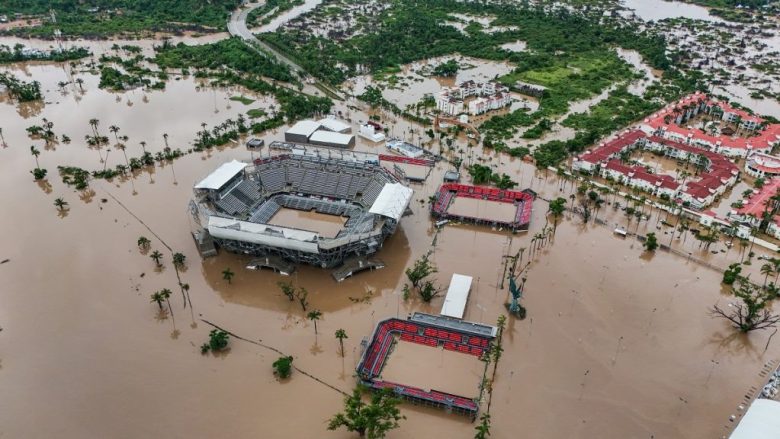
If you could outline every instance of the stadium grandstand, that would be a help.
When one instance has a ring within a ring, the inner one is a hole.
[[[464,222],[510,228],[514,231],[521,230],[528,230],[530,223],[534,194],[529,191],[517,191],[466,185],[454,183],[447,183],[440,186],[435,196],[435,200],[431,205],[431,214],[438,219],[456,220]],[[465,209],[456,210],[452,208],[456,203],[458,199],[475,200],[486,203],[486,206],[469,206]],[[500,203],[491,207],[489,203]],[[497,209],[501,206],[505,209]]]
[[[412,197],[412,190],[403,185],[375,159],[364,161],[338,159],[307,155],[284,154],[255,160],[253,164],[236,161],[225,163],[194,186],[194,198],[189,206],[201,237],[206,232],[219,249],[260,257],[270,256],[294,263],[305,263],[326,268],[337,267],[349,258],[368,257],[380,249],[384,240],[394,232]],[[319,227],[324,221],[332,229],[336,223],[337,232],[329,233]],[[292,211],[292,215],[277,215],[285,209]]]
[[[482,358],[488,353],[497,331],[495,327],[450,318],[419,313],[415,313],[407,320],[390,318],[379,322],[364,350],[357,368],[358,377],[363,384],[375,390],[389,388],[401,397],[414,403],[447,409],[455,413],[462,414],[475,418],[479,409],[479,398],[469,398],[431,389],[425,389],[387,381],[381,378],[382,371],[396,343],[403,342],[415,343],[435,348],[441,347],[446,350]]]

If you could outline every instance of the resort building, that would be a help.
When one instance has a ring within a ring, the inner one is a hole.
[[[767,221],[766,229],[766,233],[780,240],[780,216],[769,217],[772,213],[777,211],[779,199],[778,194],[780,191],[780,178],[775,178],[765,183],[761,190],[754,190],[752,194],[746,199],[742,200],[742,207],[731,211],[729,214],[730,219],[755,227],[759,227],[763,221]]]
[[[697,92],[667,106],[644,120],[640,128],[649,135],[656,135],[674,141],[696,146],[731,157],[747,157],[753,152],[768,153],[772,148],[780,143],[780,124],[770,124],[763,119],[740,109],[735,108],[726,102],[711,99],[705,94]],[[703,113],[708,114],[711,120],[720,120],[735,124],[738,128],[752,132],[749,137],[740,137],[731,135],[733,130],[729,127],[722,129],[720,133],[707,131],[701,128],[685,126],[686,122]]]
[[[483,114],[489,111],[501,109],[511,104],[512,100],[508,88],[500,84],[494,82],[478,83],[474,81],[466,81],[455,87],[445,87],[437,94],[436,101],[437,108],[444,114],[455,115],[466,113],[473,115]]]
[[[737,182],[739,171],[736,165],[722,155],[683,143],[669,140],[655,135],[649,136],[637,129],[623,134],[611,141],[600,144],[597,148],[587,151],[574,159],[571,170],[595,174],[657,196],[665,196],[696,209],[702,209],[713,202]],[[653,173],[643,166],[631,166],[621,163],[620,156],[635,149],[641,149],[651,151],[666,157],[691,164],[701,171],[690,180],[683,178],[681,182],[673,176]]]
[[[780,175],[780,157],[779,157],[757,152],[749,156],[744,168],[747,174],[756,178],[771,178]]]

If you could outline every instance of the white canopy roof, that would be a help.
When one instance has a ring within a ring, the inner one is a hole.
[[[729,439],[780,439],[780,402],[767,399],[756,399],[751,405],[736,428],[731,435]]]
[[[233,161],[224,163],[218,168],[201,181],[195,185],[195,189],[211,189],[215,190],[219,189],[244,169],[249,164],[234,160]]]
[[[353,136],[349,134],[344,134],[330,131],[318,130],[313,133],[308,139],[313,143],[318,142],[348,146],[352,140]]]
[[[391,218],[398,221],[410,203],[413,193],[412,189],[405,186],[399,183],[386,183],[368,212]]]
[[[320,124],[312,120],[302,120],[293,125],[293,126],[285,132],[288,134],[303,135],[308,137],[320,128]]]
[[[460,319],[464,314],[473,278],[469,276],[458,274],[452,274],[451,282],[440,313],[441,315]]]
[[[346,123],[336,119],[332,117],[327,117],[317,121],[321,126],[331,131],[342,133],[352,128],[350,125]]]
[[[314,253],[318,253],[318,234],[313,232],[261,224],[214,216],[209,216],[208,229],[210,234],[216,238],[227,239],[258,244],[262,244]]]

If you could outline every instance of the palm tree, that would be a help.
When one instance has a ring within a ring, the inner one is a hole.
[[[0,127],[0,141],[4,146],[6,143],[3,134],[3,129],[4,128]]]
[[[140,144],[142,146],[142,150],[145,156],[146,153],[146,149],[145,151],[146,142],[145,141],[141,141]]]
[[[229,267],[222,271],[223,280],[227,280],[230,285],[232,282],[232,278],[233,278],[235,274]]]
[[[98,137],[97,128],[98,124],[99,126],[99,120],[95,118],[93,118],[89,120],[89,124],[92,128],[94,136],[97,138]]]
[[[109,127],[109,131],[113,133],[118,144],[119,140],[118,135],[117,133],[121,130],[120,129],[119,127],[115,125],[112,125]]]
[[[343,358],[345,354],[344,351],[344,344],[343,340],[347,338],[348,338],[346,331],[343,329],[337,329],[335,333],[335,337],[339,340],[341,353],[341,355]]]
[[[162,266],[161,265],[161,260],[163,255],[157,250],[155,250],[150,254],[150,258],[154,260],[158,267]]]
[[[163,136],[166,149],[167,147],[168,149],[168,137],[169,137],[167,133],[164,133]]]
[[[150,240],[147,238],[143,236],[140,236],[137,241],[138,248],[139,247],[144,248],[148,248],[150,244]]]
[[[182,267],[184,264],[186,259],[185,255],[179,252],[173,254],[173,264],[178,268]]]
[[[38,156],[40,155],[40,151],[34,146],[30,146],[30,150],[32,155],[34,156],[36,164],[36,168],[41,168],[39,167]]]
[[[170,304],[169,299],[172,294],[172,291],[166,288],[164,288],[158,293],[165,299],[172,317],[173,313],[172,308]]]
[[[317,321],[322,317],[322,313],[318,310],[314,309],[316,310],[309,311],[307,315],[308,319],[314,322],[315,334],[316,335],[318,334],[317,325]]]
[[[54,202],[54,204],[58,209],[58,210],[62,211],[68,204],[63,198],[56,198]]]
[[[151,295],[151,302],[153,303],[157,303],[161,311],[163,309],[162,306],[162,302],[167,299],[160,293],[162,292],[157,291]]]
[[[83,86],[84,80],[81,78],[76,78],[75,81],[78,85],[81,92],[83,92]]]
[[[774,273],[774,268],[772,264],[770,263],[766,263],[762,265],[760,272],[761,274],[765,275],[765,279],[763,285],[765,286],[767,282],[768,276]]]

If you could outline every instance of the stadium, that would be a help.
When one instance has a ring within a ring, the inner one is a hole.
[[[354,265],[355,271],[373,266],[364,259],[377,252],[387,237],[394,233],[412,198],[412,190],[401,184],[395,176],[380,165],[377,156],[342,154],[336,158],[303,154],[280,155],[255,160],[252,165],[237,161],[225,163],[194,186],[194,198],[190,204],[190,211],[197,225],[194,234],[203,251],[204,243],[213,242],[214,246],[232,252],[260,257],[258,265],[279,270],[281,266],[291,263],[304,263],[326,268],[338,267],[348,261]]]
[[[469,223],[509,228],[515,231],[528,230],[530,223],[533,201],[536,195],[529,190],[517,191],[450,183],[446,183],[440,187],[431,206],[431,215],[440,220],[455,220]]]

